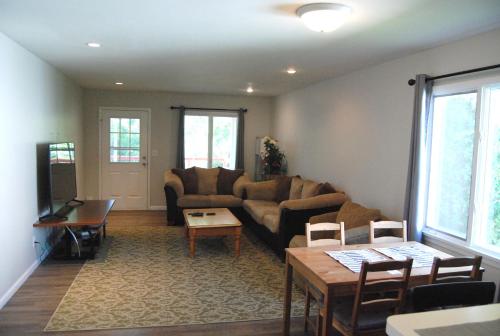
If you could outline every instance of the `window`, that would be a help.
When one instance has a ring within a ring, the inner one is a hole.
[[[110,118],[110,163],[138,163],[140,160],[140,119],[136,118]]]
[[[185,168],[195,166],[207,168],[216,167],[222,167],[234,170],[236,161],[236,154],[237,132],[238,118],[236,114],[209,113],[199,114],[190,114],[186,113],[184,123]]]
[[[431,111],[428,129],[429,133],[427,155],[427,198],[425,213],[425,223],[428,229],[435,230],[458,239],[467,245],[484,248],[496,253],[500,253],[500,79],[463,82],[435,87],[431,103]]]
[[[50,144],[50,164],[65,163],[74,163],[75,152],[74,143],[59,143],[57,144]]]

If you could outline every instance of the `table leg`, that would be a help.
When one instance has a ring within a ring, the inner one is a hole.
[[[334,299],[330,289],[328,289],[324,296],[324,301],[323,312],[322,316],[322,320],[321,335],[326,336],[331,334],[332,330],[333,311]]]
[[[240,255],[240,246],[241,242],[240,238],[241,232],[241,228],[237,228],[236,230],[235,239],[235,253],[238,258]]]
[[[106,232],[107,218],[104,222],[103,229],[103,239],[107,238],[106,237]]]
[[[286,252],[285,276],[284,301],[284,305],[283,312],[284,310],[283,323],[283,335],[288,336],[290,332],[290,319],[291,311],[292,289],[292,282],[293,268],[289,262],[289,256]]]
[[[66,226],[65,228],[65,232],[64,236],[65,240],[65,254],[68,259],[72,257],[72,239],[68,228]]]
[[[194,257],[195,253],[195,242],[196,230],[194,229],[189,229],[189,242],[190,256],[193,257]]]

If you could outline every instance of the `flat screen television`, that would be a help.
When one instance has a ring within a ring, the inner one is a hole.
[[[71,202],[76,201],[77,193],[76,176],[75,153],[75,146],[73,142],[62,142],[60,143],[39,144],[37,149],[38,183],[38,192],[39,212],[43,218],[54,217],[65,217],[72,208]]]

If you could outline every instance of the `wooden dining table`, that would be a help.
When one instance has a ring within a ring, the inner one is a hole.
[[[323,294],[323,306],[326,311],[322,323],[322,335],[329,335],[332,328],[332,318],[337,298],[354,295],[359,278],[359,274],[352,271],[325,253],[325,251],[335,251],[365,249],[402,246],[416,246],[442,258],[451,257],[451,255],[417,242],[399,242],[395,243],[348,245],[341,246],[337,245],[316,247],[286,248],[285,284],[283,328],[283,335],[289,335],[290,331],[292,291],[293,273],[304,278],[310,284],[318,289]],[[409,287],[421,285],[428,283],[431,267],[413,267],[411,273]],[[368,275],[368,280],[379,280],[391,278],[396,275],[387,272],[378,272]],[[457,274],[467,271],[471,267],[448,268],[439,273],[450,275]]]

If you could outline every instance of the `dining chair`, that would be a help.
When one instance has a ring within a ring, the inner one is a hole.
[[[345,245],[345,239],[344,222],[339,223],[315,223],[317,224],[306,223],[306,247],[313,247],[331,245]],[[322,318],[324,317],[321,312],[321,308],[323,300],[321,292],[309,283],[305,283],[304,287],[305,293],[305,308],[304,329],[306,333],[309,325],[314,325],[315,334],[318,335],[321,333]],[[310,317],[311,296],[316,301],[319,311],[316,321],[313,322]],[[322,237],[318,239],[313,239],[314,233],[319,233]]]
[[[362,263],[359,280],[357,286],[354,302],[347,302],[336,306],[333,312],[333,327],[343,335],[385,335],[386,320],[388,316],[396,314],[403,308],[412,266],[413,259],[409,258],[405,260],[399,261],[392,260],[370,263],[366,261]],[[374,272],[389,272],[394,274],[399,273],[399,276],[389,278],[380,280],[369,280],[370,276]]]
[[[434,257],[433,263],[429,279],[429,284],[449,282],[476,281],[481,280],[482,275],[481,274],[480,269],[482,258],[481,256],[475,256],[473,257],[458,257],[444,258]],[[462,272],[447,276],[439,276],[439,270],[443,268],[449,268],[466,267],[471,265],[471,270],[464,271]]]
[[[418,312],[454,307],[473,306],[493,303],[496,286],[494,282],[469,281],[470,282],[459,282],[431,284],[414,287],[411,291],[411,298],[413,311]]]
[[[391,221],[380,221],[376,222],[374,221],[370,221],[370,228],[369,239],[370,243],[378,243],[401,242],[407,242],[407,223],[405,219],[403,222]],[[392,230],[401,230],[401,237],[391,236],[377,236],[376,238],[375,231],[378,230],[383,230],[381,229],[387,230],[391,229]]]

